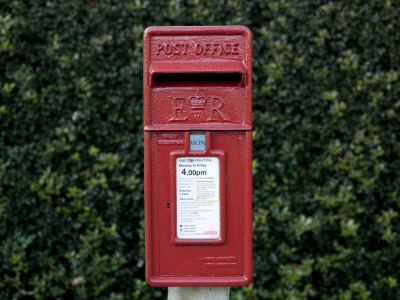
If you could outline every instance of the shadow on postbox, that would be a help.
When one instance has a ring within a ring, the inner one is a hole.
[[[252,156],[251,133],[251,61],[252,57],[251,34],[248,28],[241,26],[207,26],[203,27],[149,27],[144,34],[144,72],[143,77],[144,93],[145,201],[145,245],[146,281],[153,286],[233,286],[250,284],[252,277]]]

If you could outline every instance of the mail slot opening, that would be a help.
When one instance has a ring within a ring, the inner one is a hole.
[[[153,73],[153,80],[154,86],[160,87],[175,86],[193,86],[194,84],[197,86],[240,86],[242,83],[243,77],[242,79],[243,74],[238,72],[218,73],[205,72],[203,73]]]

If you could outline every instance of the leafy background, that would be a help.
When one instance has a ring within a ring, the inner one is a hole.
[[[254,281],[250,286],[231,289],[231,299],[399,299],[400,257],[399,233],[400,131],[399,113],[400,101],[399,62],[400,34],[400,4],[395,1],[354,0],[350,1],[285,0],[251,1],[212,0],[208,1],[84,1],[72,0],[42,1],[0,0],[0,299],[166,299],[166,289],[149,287],[144,280],[142,87],[142,34],[146,27],[154,25],[219,25],[240,24],[248,26],[253,32],[254,212]]]

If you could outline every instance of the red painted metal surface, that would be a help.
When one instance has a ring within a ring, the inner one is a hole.
[[[144,131],[145,153],[145,223],[146,279],[152,286],[226,286],[247,285],[252,279],[252,156],[251,133],[251,33],[245,26],[207,26],[203,27],[150,27],[144,34],[144,78]],[[178,202],[177,181],[177,161],[179,159],[213,158],[218,162],[218,195],[220,234],[215,238],[178,238],[177,217]],[[199,131],[205,135],[205,148],[201,150],[190,150],[190,134]]]

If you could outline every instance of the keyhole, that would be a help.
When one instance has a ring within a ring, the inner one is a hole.
[[[170,207],[170,203],[167,203],[167,207],[169,210]]]

